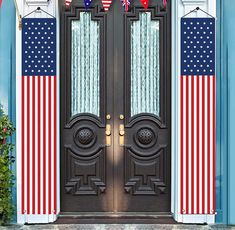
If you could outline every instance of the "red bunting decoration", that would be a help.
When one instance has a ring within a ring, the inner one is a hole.
[[[126,12],[128,12],[128,9],[130,4],[130,0],[120,0],[122,1],[122,5],[123,5]]]
[[[102,0],[103,7],[105,12],[108,12],[110,6],[112,2],[112,0]]]
[[[72,1],[73,0],[67,0],[65,1],[66,5],[66,7],[67,9],[70,5]]]
[[[166,8],[167,2],[167,0],[163,0],[163,4],[164,8]]]
[[[149,4],[148,0],[141,0],[142,5],[146,11],[148,8],[148,2]]]

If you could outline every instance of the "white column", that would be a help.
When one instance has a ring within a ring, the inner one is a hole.
[[[16,154],[17,174],[16,178],[17,182],[17,223],[21,224],[28,223],[47,223],[55,221],[59,212],[60,208],[60,196],[59,192],[60,188],[59,184],[60,180],[59,171],[59,136],[58,131],[56,135],[57,141],[57,213],[51,214],[45,214],[41,215],[37,214],[22,214],[22,199],[21,195],[22,187],[22,181],[21,168],[22,162],[21,156],[22,152],[21,147],[21,109],[21,90],[22,68],[22,30],[19,29],[19,22],[17,17],[16,20]],[[23,17],[30,13],[38,7],[49,13],[57,18],[57,98],[59,98],[59,7],[58,0],[49,1],[47,0],[16,0],[19,10],[20,15]],[[41,11],[30,14],[29,18],[47,18],[51,16]],[[59,132],[59,102],[57,99],[57,129]]]
[[[180,29],[181,17],[197,7],[199,7],[213,16],[216,17],[216,0],[172,0],[172,182],[171,211],[176,221],[186,223],[214,223],[214,215],[181,215],[180,204],[180,162],[179,158],[180,154],[180,135],[179,130],[180,110],[179,105],[180,99],[179,78],[181,73],[180,70],[180,54],[181,50],[180,39]],[[190,13],[190,17],[207,17],[202,11],[198,11],[191,14]]]

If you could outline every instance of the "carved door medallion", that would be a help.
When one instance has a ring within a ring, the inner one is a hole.
[[[118,1],[113,1],[108,13],[103,12],[100,0],[95,0],[89,10],[84,10],[83,1],[74,0],[72,9],[68,12],[61,6],[61,151],[61,182],[61,212],[65,213],[70,212],[170,212],[170,194],[171,116],[171,45],[170,0],[166,10],[163,8],[161,0],[150,1],[148,11],[143,10],[139,0],[132,0],[129,12],[125,13],[122,4]]]

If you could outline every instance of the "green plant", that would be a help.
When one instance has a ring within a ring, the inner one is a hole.
[[[11,189],[14,183],[14,177],[10,167],[11,165],[14,161],[14,157],[10,155],[13,148],[13,144],[9,143],[8,144],[8,139],[13,133],[15,129],[12,124],[7,115],[4,114],[2,109],[0,105],[0,225],[4,225],[8,223],[11,219],[14,212],[14,207],[12,203],[12,191]]]

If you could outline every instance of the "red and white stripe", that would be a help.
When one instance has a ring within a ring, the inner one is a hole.
[[[56,123],[57,119],[56,110],[56,76],[22,76],[22,91],[21,95],[22,103],[21,117],[22,121],[21,133],[22,139],[22,166],[21,177],[22,189],[21,195],[22,203],[21,210],[22,214],[55,214],[57,209],[57,193],[56,188],[57,184],[56,163],[57,162],[56,155]]]
[[[70,5],[72,1],[73,0],[65,0],[66,5],[67,9]]]
[[[216,110],[215,106],[216,102],[216,85],[215,76],[181,76],[180,79],[180,182],[180,214],[215,214],[215,144]]]
[[[112,0],[102,0],[103,7],[105,12],[109,12],[108,11],[112,2]]]

